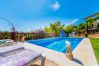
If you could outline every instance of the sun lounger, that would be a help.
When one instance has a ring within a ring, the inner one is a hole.
[[[5,40],[0,40],[0,44],[5,43]]]
[[[14,40],[8,39],[2,39],[6,42],[4,43],[14,43]]]
[[[11,46],[9,45],[17,44],[15,43],[2,43],[1,45],[0,43],[0,47]]]
[[[0,55],[4,54],[4,53],[12,51],[17,49],[24,48],[22,45],[16,44],[15,44],[8,46],[0,47]]]
[[[3,47],[3,48],[2,47],[0,51],[2,55],[0,56],[0,66],[26,66],[26,65],[30,64],[31,61],[35,61],[37,58],[40,58],[41,59],[41,66],[44,66],[44,62],[45,62],[45,57],[42,56],[41,53],[32,50],[29,50],[29,49],[23,49],[24,50],[18,51],[18,52],[14,52],[15,53],[9,54],[11,52],[16,49],[22,48],[23,46],[20,45],[13,45],[13,46],[9,46],[5,48]],[[3,55],[6,55],[6,56],[3,56]],[[4,51],[3,49],[5,49]],[[12,49],[14,49],[12,50]],[[1,50],[2,50],[2,51]],[[7,55],[6,54],[7,54]]]
[[[21,52],[10,55],[9,56],[0,58],[0,66],[23,66],[27,65],[30,61],[34,60],[39,57],[41,57],[42,65],[43,66],[44,66],[44,58],[42,59],[43,56],[41,56],[41,53],[38,53],[32,50],[25,50],[21,51]]]
[[[0,40],[0,43],[14,43],[14,40],[8,39],[2,39],[4,40]]]
[[[14,40],[8,39],[2,39],[4,40],[0,40],[0,47],[7,46],[11,45],[15,43]]]

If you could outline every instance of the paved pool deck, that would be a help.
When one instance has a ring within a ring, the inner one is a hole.
[[[69,60],[64,53],[59,52],[49,49],[43,47],[28,43],[24,43],[23,46],[25,46],[25,48],[34,50],[40,52],[48,59],[54,62],[55,63],[56,63],[60,66],[98,66],[98,64],[95,57],[91,44],[89,38],[84,38],[80,43],[74,50],[73,52],[74,58],[74,60]]]
[[[93,49],[90,42],[89,38],[84,38],[82,42],[81,41],[81,45],[80,43],[79,46],[75,49],[73,53],[75,58],[79,59],[83,64],[85,66],[98,66],[98,64],[94,54]]]

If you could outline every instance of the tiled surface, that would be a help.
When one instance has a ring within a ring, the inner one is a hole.
[[[83,64],[85,66],[98,66],[97,63],[93,50],[90,42],[89,38],[85,38],[81,44],[75,49],[73,53],[75,58],[79,59]]]
[[[47,56],[45,57],[55,63],[56,63],[60,66],[99,66],[97,64],[96,59],[93,52],[90,42],[88,38],[86,38],[81,41],[81,42],[73,52],[74,58],[74,60],[72,61],[67,58],[65,54],[52,50],[38,46],[32,44],[26,43],[23,44],[26,48],[36,50],[34,51],[42,52],[44,56]],[[50,63],[50,62],[51,61],[47,62]]]

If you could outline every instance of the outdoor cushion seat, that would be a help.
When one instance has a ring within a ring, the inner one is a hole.
[[[7,41],[3,40],[0,40],[0,44],[5,43]]]
[[[6,57],[1,57],[0,60],[0,66],[23,66],[32,60],[41,55],[42,54],[32,50],[24,50],[22,51],[21,51],[18,53],[10,55]]]
[[[0,55],[4,54],[4,53],[12,51],[20,48],[24,48],[22,45],[18,44],[14,44],[9,46],[0,47]]]
[[[4,41],[6,41],[6,43],[14,43],[14,40],[9,39]]]
[[[8,39],[2,39],[4,40],[0,40],[0,43],[15,43],[14,40]]]

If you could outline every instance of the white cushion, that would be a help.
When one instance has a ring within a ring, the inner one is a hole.
[[[23,48],[23,46],[18,44],[16,44],[8,46],[0,47],[0,54],[11,51],[19,48]]]
[[[34,52],[36,51],[28,50],[24,50],[17,53],[18,54],[13,54],[6,57],[0,59],[0,66],[24,66],[24,65],[32,60],[37,57],[40,56],[40,53]]]

